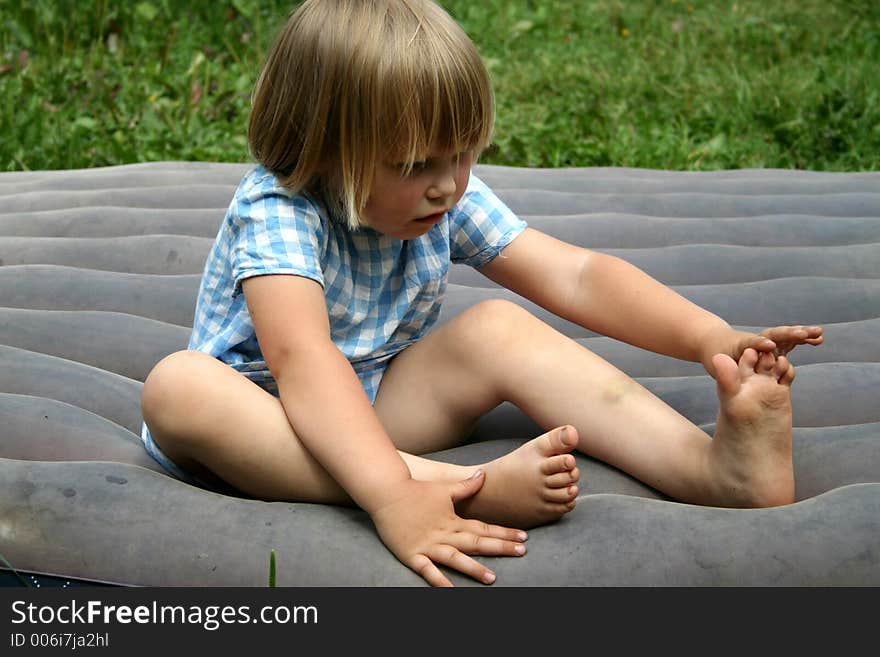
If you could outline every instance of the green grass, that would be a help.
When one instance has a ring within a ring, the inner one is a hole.
[[[0,552],[0,563],[11,571],[23,586],[30,587],[31,585],[9,562]]]
[[[829,170],[880,170],[880,4],[873,0],[620,1],[616,0],[447,0],[443,3],[471,35],[487,62],[496,90],[498,113],[495,145],[482,161],[522,166],[622,166],[688,170],[771,167]],[[277,0],[144,1],[0,0],[0,170],[76,168],[159,160],[247,161],[245,137],[250,91],[271,40],[294,3]]]

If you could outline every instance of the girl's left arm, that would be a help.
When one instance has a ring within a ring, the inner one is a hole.
[[[702,363],[710,374],[715,374],[711,356],[723,352],[737,360],[747,347],[783,355],[799,344],[820,344],[823,340],[821,327],[787,326],[774,327],[757,334],[735,330],[723,319],[691,302],[622,259],[568,244],[528,227],[503,250],[501,254],[479,270],[487,277],[556,314],[588,329],[658,353]]]

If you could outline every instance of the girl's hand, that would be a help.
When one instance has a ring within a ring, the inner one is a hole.
[[[760,334],[763,340],[764,348],[757,351],[774,351],[776,356],[786,355],[797,346],[803,344],[820,345],[823,341],[823,331],[821,327],[815,326],[778,326],[763,330]],[[767,338],[772,344],[766,342]]]
[[[470,478],[454,484],[441,484],[411,480],[402,495],[392,502],[372,513],[372,519],[383,542],[399,560],[434,586],[453,586],[450,581],[436,565],[444,565],[486,584],[495,582],[495,573],[468,555],[474,554],[496,556],[522,556],[525,552],[526,532],[462,518],[455,513],[453,503],[476,494],[482,486],[484,479],[481,471]]]
[[[823,328],[816,326],[798,326],[779,326],[766,329],[757,334],[738,331],[727,331],[726,335],[713,335],[708,337],[703,347],[701,360],[709,373],[714,376],[714,367],[712,363],[712,357],[718,353],[724,353],[738,362],[744,351],[749,348],[754,348],[758,353],[765,352],[772,353],[776,356],[782,356],[787,354],[797,346],[803,344],[818,345],[823,343]]]

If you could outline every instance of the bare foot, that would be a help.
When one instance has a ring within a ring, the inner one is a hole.
[[[464,517],[477,518],[486,522],[524,529],[555,521],[574,508],[578,491],[579,472],[572,452],[578,441],[577,430],[571,426],[563,426],[552,430],[531,440],[512,452],[480,467],[485,473],[485,483],[477,494],[457,505],[457,512]]]
[[[794,369],[784,356],[776,357],[771,354],[759,354],[750,348],[745,350],[738,364],[728,356],[720,354],[713,357],[720,405],[715,435],[710,452],[710,464],[715,474],[716,493],[721,504],[734,507],[763,507],[784,505],[794,501],[794,483],[792,459],[792,415],[790,399],[790,386],[794,378]]]

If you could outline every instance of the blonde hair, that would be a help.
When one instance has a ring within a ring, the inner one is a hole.
[[[350,229],[365,225],[361,212],[368,200],[376,166],[381,160],[405,165],[403,173],[434,151],[457,153],[473,149],[477,154],[490,144],[494,121],[493,99],[488,73],[472,41],[445,11],[429,0],[306,0],[289,18],[268,55],[253,94],[248,139],[253,158],[275,173],[292,192],[308,191],[317,195],[334,215],[344,217]]]

